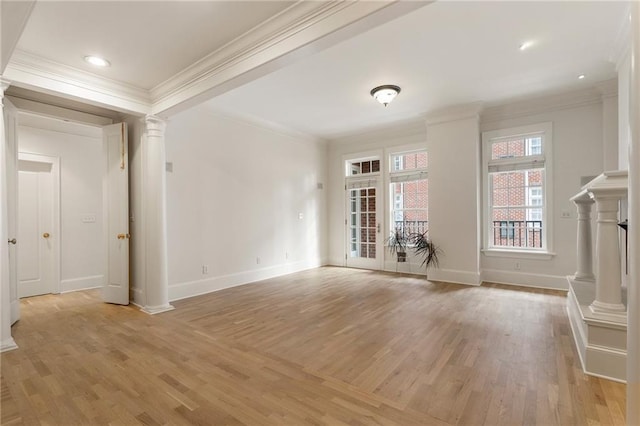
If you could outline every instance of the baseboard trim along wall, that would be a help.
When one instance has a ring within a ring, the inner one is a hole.
[[[94,275],[96,276],[91,276],[75,278],[71,279],[61,280],[61,287],[60,292],[65,293],[75,291],[93,289],[102,287],[104,280],[104,275]]]
[[[566,276],[560,276],[528,273],[489,269],[482,270],[482,282],[488,282],[500,284],[511,285],[559,290],[568,290],[568,285],[566,280]]]
[[[433,268],[428,271],[429,280],[436,281],[440,281],[452,283],[476,286],[481,285],[481,277],[479,273],[466,271],[445,269],[439,269]]]
[[[169,301],[174,301],[205,294],[224,289],[251,283],[272,278],[319,267],[324,265],[328,262],[322,259],[294,262],[258,269],[226,275],[208,278],[200,280],[169,285]]]

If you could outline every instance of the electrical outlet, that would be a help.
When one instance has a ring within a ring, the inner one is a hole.
[[[260,264],[260,257],[256,257],[256,264]]]
[[[516,270],[520,270],[521,269],[521,265],[520,262],[516,262],[514,266],[515,271]]]
[[[561,211],[561,218],[571,218],[571,212],[566,210],[562,210],[564,211]]]
[[[208,266],[206,265],[202,265],[202,274],[204,275],[208,274]]]

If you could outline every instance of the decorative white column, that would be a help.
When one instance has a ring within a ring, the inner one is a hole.
[[[628,306],[627,331],[627,398],[626,402],[627,410],[626,422],[630,425],[640,425],[640,4],[632,1],[631,8],[631,60],[629,102],[629,124],[631,136],[629,146],[629,222],[628,235],[630,244],[629,251],[629,277],[627,293]],[[619,72],[630,72],[627,68]]]
[[[594,301],[591,305],[591,310],[595,313],[602,313],[626,317],[626,308],[622,301],[621,272],[618,219],[619,201],[626,196],[626,189],[616,188],[593,188],[588,189],[596,204],[597,216],[596,253],[598,274],[596,278],[596,296]]]
[[[596,281],[593,272],[592,231],[591,230],[591,212],[594,202],[585,189],[583,191],[571,198],[577,208],[578,217],[577,234],[577,268],[574,279],[584,281]]]
[[[9,258],[8,211],[7,165],[7,143],[5,129],[4,100],[4,92],[9,86],[9,82],[0,77],[0,198],[1,202],[0,215],[0,352],[18,348],[11,334],[11,288],[9,268]]]
[[[146,302],[142,309],[146,313],[155,314],[175,309],[168,301],[167,239],[166,206],[166,159],[164,133],[167,124],[162,118],[155,116],[145,116],[144,121],[145,127],[143,157],[144,170],[143,185],[144,238],[146,251],[145,258],[146,273],[145,294]]]

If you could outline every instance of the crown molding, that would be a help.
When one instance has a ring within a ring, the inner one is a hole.
[[[314,51],[320,50],[312,45],[324,37],[385,9],[389,9],[389,16],[394,17],[422,6],[427,3],[413,2],[400,2],[396,0],[374,1],[333,1],[321,2],[299,1],[284,11],[242,35],[188,67],[171,78],[151,89],[153,104],[152,112],[156,114],[171,110],[184,103],[196,101],[200,102],[234,87],[230,80],[247,75],[266,65],[278,68],[274,61],[280,61],[293,52],[301,56],[300,49],[309,47]]]
[[[595,84],[595,87],[599,92],[604,100],[604,98],[618,97],[618,82],[617,78],[608,80],[604,81]]]
[[[474,118],[478,119],[484,107],[483,102],[473,102],[473,103],[451,106],[428,113],[425,118],[427,126],[428,126],[466,119]]]
[[[481,113],[481,123],[483,124],[491,122],[538,114],[546,112],[561,110],[601,103],[604,95],[596,88],[593,87],[576,91],[560,93],[539,97],[509,102],[498,105],[488,107]]]
[[[11,80],[13,85],[75,99],[79,98],[95,105],[104,106],[124,112],[138,114],[149,114],[151,107],[151,101],[148,91],[134,86],[106,78],[55,62],[21,50],[16,50],[4,74],[5,77]]]

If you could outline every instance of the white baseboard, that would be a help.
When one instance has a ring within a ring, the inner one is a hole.
[[[104,275],[96,275],[94,276],[81,277],[72,279],[61,280],[61,293],[65,293],[75,291],[93,289],[102,287],[104,280]]]
[[[328,260],[327,264],[331,266],[334,266],[345,267],[346,263],[345,259],[342,257],[332,257]]]
[[[469,285],[477,286],[481,284],[480,273],[466,271],[445,269],[433,268],[428,271],[428,276],[429,280]]]
[[[312,260],[287,263],[259,269],[221,276],[213,277],[200,280],[169,285],[169,301],[173,301],[196,296],[224,289],[272,278],[323,266],[326,262],[320,258]]]
[[[5,352],[17,349],[18,347],[16,343],[12,337],[10,337],[0,342],[0,352]]]
[[[422,275],[426,275],[426,268],[419,263],[407,262],[386,261],[384,264],[384,270],[388,272],[394,272],[412,274]]]
[[[522,286],[558,290],[568,290],[568,284],[565,276],[560,276],[519,272],[499,270],[489,269],[484,269],[482,272],[482,281],[501,284]]]

